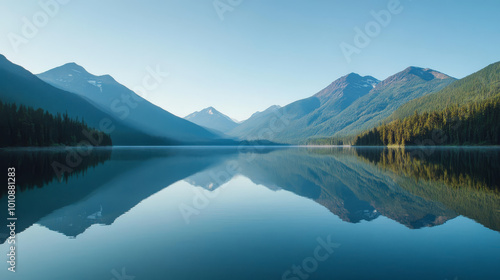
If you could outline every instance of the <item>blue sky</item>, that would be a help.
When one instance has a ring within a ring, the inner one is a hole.
[[[64,3],[45,21],[40,12],[47,14],[37,1],[3,0],[0,4],[0,53],[34,73],[39,73],[68,62],[76,62],[94,74],[110,74],[118,81],[130,88],[140,85],[147,74],[147,67],[159,68],[170,75],[156,88],[147,92],[147,100],[181,117],[211,105],[231,117],[241,120],[274,104],[283,105],[312,95],[336,79],[351,72],[383,79],[409,66],[429,67],[460,79],[500,59],[500,1],[401,0],[399,10],[384,26],[379,24],[379,30],[373,29],[370,42],[347,60],[340,47],[341,42],[354,46],[355,28],[365,29],[374,19],[371,11],[387,10],[392,0],[341,1],[269,0],[219,0],[220,5],[230,5],[232,11],[226,11],[220,19],[212,0],[179,0],[145,1],[117,0],[96,1],[58,0]],[[32,23],[37,15],[41,27],[15,49],[11,42],[13,34],[23,36],[24,16]],[[40,0],[44,4],[57,0]]]

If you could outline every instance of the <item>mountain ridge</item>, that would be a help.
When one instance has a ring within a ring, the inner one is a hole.
[[[414,99],[437,91],[445,87],[457,79],[432,69],[411,66],[397,73],[390,76],[379,83],[372,89],[370,93],[355,102],[346,110],[339,115],[343,122],[337,127],[338,131],[332,135],[341,136],[353,135],[364,130],[372,128],[376,126],[401,106],[406,103]]]
[[[112,141],[116,145],[150,145],[169,144],[178,143],[170,139],[151,136],[124,123],[120,119],[116,118],[111,115],[104,112],[84,98],[66,91],[57,88],[43,81],[33,74],[24,68],[11,62],[4,56],[0,54],[0,98],[6,103],[13,103],[30,107],[43,109],[54,115],[67,113],[70,118],[84,118],[86,123],[91,127],[102,130],[103,124],[105,120],[107,129],[113,128],[111,134]]]
[[[203,127],[204,127],[225,133],[233,129],[239,125],[233,119],[217,110],[212,106],[206,108],[199,111],[194,112],[183,118],[185,119]]]
[[[451,105],[463,105],[469,102],[480,101],[500,95],[500,61],[491,64],[477,71],[434,93],[411,101],[405,104],[392,114],[388,120],[401,119],[411,115],[416,111],[420,113],[438,110],[442,110]]]
[[[241,138],[247,139],[251,137],[257,138],[263,135],[267,140],[290,143],[296,143],[304,137],[297,134],[309,128],[309,136],[315,135],[314,127],[328,119],[333,118],[360,97],[368,93],[379,81],[371,76],[361,76],[355,73],[342,76],[315,94],[309,97],[295,101],[283,107],[271,107],[262,113],[244,122],[234,130],[228,132],[229,135]],[[281,120],[278,128],[275,119]],[[271,127],[275,127],[274,131]]]
[[[276,109],[277,113],[266,117],[262,117],[258,120],[246,121],[228,133],[229,135],[241,138],[247,138],[253,135],[258,135],[269,128],[270,124],[277,115],[287,116],[286,124],[280,129],[264,135],[269,140],[297,144],[301,143],[312,137],[321,137],[335,135],[353,135],[358,132],[375,126],[403,104],[418,97],[437,91],[455,80],[455,79],[434,69],[411,66],[381,81],[371,76],[364,76],[354,73],[347,74],[337,79],[312,96],[293,102],[281,108]]]
[[[36,75],[41,79],[47,83],[60,89],[73,93],[86,99],[99,108],[107,113],[125,121],[131,126],[148,134],[158,137],[163,137],[186,143],[192,143],[207,144],[214,142],[226,141],[225,137],[176,116],[153,104],[118,82],[111,75],[103,75],[99,76],[91,74],[83,67],[75,63],[68,63]]]

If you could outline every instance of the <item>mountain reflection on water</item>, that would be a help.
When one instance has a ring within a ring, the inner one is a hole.
[[[499,149],[461,149],[449,148],[429,150],[418,149],[354,148],[341,147],[325,148],[194,148],[180,148],[130,148],[96,149],[64,180],[57,180],[51,166],[51,162],[64,160],[64,153],[60,151],[32,151],[0,152],[1,162],[17,168],[19,193],[17,215],[21,217],[17,229],[19,233],[36,223],[71,237],[80,235],[93,224],[111,225],[115,220],[145,199],[174,183],[182,180],[213,192],[236,176],[245,176],[256,184],[265,186],[272,190],[285,190],[304,198],[313,200],[346,222],[355,223],[377,219],[381,214],[411,229],[438,226],[460,215],[470,218],[495,231],[500,231]],[[7,199],[5,195],[0,198],[5,206]]]

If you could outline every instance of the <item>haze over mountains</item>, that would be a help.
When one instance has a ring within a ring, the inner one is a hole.
[[[18,213],[23,215],[16,229],[18,234],[35,223],[43,225],[49,229],[74,237],[81,234],[94,224],[110,225],[118,218],[144,200],[176,182],[184,180],[195,186],[200,186],[210,191],[214,191],[235,177],[244,176],[256,184],[264,186],[272,191],[287,191],[298,196],[315,201],[346,222],[355,223],[377,219],[381,214],[411,229],[438,226],[461,215],[474,219],[488,228],[500,231],[500,219],[494,212],[500,198],[498,193],[490,194],[483,189],[466,189],[455,187],[443,188],[443,184],[438,177],[427,177],[424,171],[418,181],[402,175],[399,167],[392,171],[379,167],[373,162],[364,159],[364,157],[378,157],[379,150],[358,150],[354,149],[316,150],[276,149],[264,149],[259,153],[238,153],[238,149],[206,150],[188,149],[181,152],[177,149],[122,150],[113,151],[105,150],[99,152],[104,153],[102,163],[84,167],[79,175],[69,177],[67,182],[48,179],[43,182],[36,177],[26,178],[20,197],[25,203],[19,205]],[[18,158],[16,164],[26,171],[47,159],[48,153],[39,152],[24,158]],[[236,164],[240,169],[231,174],[227,172],[228,163]],[[426,167],[440,165],[433,161],[414,163]],[[391,161],[387,159],[381,162],[398,165],[402,163],[394,156]],[[450,173],[453,179],[460,178],[461,174],[456,170]],[[490,152],[483,152],[480,159],[485,160]],[[5,159],[9,154],[0,152],[0,158]],[[438,161],[443,155],[436,154],[433,158]],[[481,172],[481,168],[473,168],[476,175]],[[498,167],[498,158],[490,163]],[[482,177],[471,176],[476,183]],[[4,203],[8,199],[5,194],[0,200]],[[37,182],[35,186],[24,188],[30,183]],[[447,150],[438,153],[453,153],[458,152]],[[483,207],[476,207],[485,201],[489,201]],[[468,151],[460,151],[460,156],[465,156]],[[55,176],[44,171],[44,176]],[[0,235],[0,244],[6,241]],[[394,153],[405,153],[399,149]],[[451,166],[445,170],[451,171]]]
[[[250,137],[253,135],[260,138],[263,137],[269,140],[277,139],[288,142],[294,142],[306,136],[309,132],[304,130],[315,131],[323,123],[329,119],[334,117],[358,98],[368,93],[379,81],[370,76],[362,77],[356,74],[352,73],[335,81],[323,90],[311,97],[294,102],[282,108],[273,108],[274,114],[269,114],[266,116],[261,115],[258,119],[251,118],[241,124],[248,127],[244,130],[231,131],[228,135],[244,138]],[[265,130],[270,124],[273,118],[281,118],[280,114],[285,116],[286,120],[282,119],[278,129],[266,135],[261,135],[260,131]]]
[[[62,114],[66,112],[72,118],[84,118],[86,123],[93,127],[102,129],[103,124],[106,128],[113,127],[112,137],[114,144],[123,145],[152,144],[170,143],[164,139],[159,139],[150,136],[141,131],[130,126],[124,122],[105,112],[99,109],[80,96],[58,89],[44,82],[23,68],[14,64],[7,60],[4,56],[0,55],[0,98],[5,103],[14,103],[19,106],[22,105],[46,110],[54,115],[58,113]]]
[[[249,139],[257,139],[260,132],[258,129],[260,125],[265,124],[265,120],[273,119],[273,117],[278,117],[282,116],[281,112],[278,110],[282,107],[275,105],[268,108],[261,112],[260,111],[255,113],[249,118],[247,120],[243,121],[235,128],[228,133],[231,135],[239,135],[239,137]]]
[[[216,130],[225,133],[233,129],[238,126],[238,123],[229,117],[221,113],[211,106],[207,108],[197,112],[192,113],[184,118],[185,119],[203,127]]]
[[[213,133],[201,127],[176,116],[151,103],[116,81],[110,75],[96,76],[89,73],[82,67],[74,63],[69,63],[37,75],[41,79],[54,87],[74,93],[87,100],[101,110],[111,115],[115,115],[118,119],[123,120],[132,127],[135,128],[155,137],[170,139],[177,142],[207,143],[222,138],[217,134]]]
[[[348,108],[338,115],[338,119],[343,121],[339,124],[333,124],[331,120],[329,126],[333,128],[318,134],[336,132],[331,135],[343,135],[356,134],[377,125],[403,104],[416,98],[436,92],[445,87],[456,80],[456,79],[431,69],[425,69],[417,67],[408,67],[408,68],[382,81],[366,95],[358,99]]]
[[[376,126],[385,120],[402,105],[412,100],[437,92],[453,83],[456,79],[437,71],[427,68],[409,67],[381,81],[370,76],[361,76],[355,73],[349,74],[338,79],[322,90],[311,97],[296,101],[283,107],[273,106],[261,112],[257,112],[248,119],[238,124],[225,127],[224,132],[229,135],[241,139],[265,139],[277,142],[296,144],[303,143],[309,139],[317,137],[346,136],[351,136]],[[205,113],[209,109],[204,109],[205,117],[196,112],[189,116],[194,122],[203,126],[209,127],[211,116]],[[194,115],[199,116],[195,121]],[[230,118],[219,113],[227,119]],[[232,126],[236,127],[228,130]]]
[[[312,137],[318,137],[338,135],[352,135],[375,126],[391,114],[404,103],[419,97],[438,91],[456,80],[435,70],[414,67],[410,67],[382,81],[380,81],[370,76],[363,77],[354,73],[341,77],[324,89],[311,97],[294,102],[279,109],[279,114],[287,116],[287,121],[280,129],[260,136],[270,140],[291,143],[298,143]],[[257,120],[253,117],[243,122],[239,126],[227,133],[232,136],[243,138],[259,135],[259,131],[265,130],[276,116],[269,113],[266,117],[261,117]]]
[[[463,106],[469,103],[479,102],[498,97],[500,96],[500,62],[496,62],[458,81],[436,93],[412,100],[403,105],[395,111],[391,117],[393,119],[400,119],[408,116],[412,114],[416,111],[420,113],[441,110],[453,105]]]
[[[311,139],[326,137],[351,137],[394,119],[403,118],[414,112],[432,111],[456,104],[461,105],[475,101],[488,99],[497,95],[500,76],[500,63],[493,64],[478,72],[459,81],[443,73],[427,68],[409,67],[381,81],[371,76],[363,76],[353,73],[341,77],[314,95],[291,103],[283,107],[273,106],[254,114],[248,119],[239,123],[212,107],[191,114],[182,119],[151,103],[116,81],[109,75],[97,76],[87,72],[83,67],[73,63],[66,64],[35,76],[25,69],[10,62],[4,56],[0,56],[0,97],[3,102],[43,109],[54,115],[68,113],[70,118],[84,120],[89,126],[99,129],[111,128],[111,136],[114,145],[232,145],[244,140],[267,140],[277,143],[302,144]]]

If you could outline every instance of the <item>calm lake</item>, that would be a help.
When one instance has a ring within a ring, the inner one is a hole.
[[[0,151],[1,170],[6,176],[8,167],[16,167],[16,273],[8,272],[7,211],[8,199],[5,187],[0,198],[1,216],[0,251],[3,256],[0,272],[0,279],[47,280],[113,279],[117,280],[192,279],[200,280],[275,279],[303,280],[308,279],[500,279],[500,148],[420,148],[405,149],[332,147],[328,148],[281,148],[249,147],[243,148],[163,147],[133,148],[117,147],[96,150],[68,163],[68,152],[63,150]],[[55,162],[67,167],[59,177],[53,168]]]

